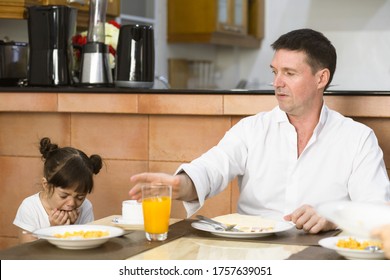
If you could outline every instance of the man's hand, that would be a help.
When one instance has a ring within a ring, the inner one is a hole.
[[[141,189],[143,184],[148,183],[160,183],[170,185],[172,186],[172,199],[187,201],[197,199],[197,194],[190,178],[184,173],[176,175],[171,175],[163,173],[143,173],[132,176],[130,180],[134,186],[130,189],[129,193],[130,199],[141,201],[142,197]]]
[[[290,214],[285,216],[284,219],[291,222],[295,223],[297,229],[302,229],[306,232],[313,234],[320,233],[318,232],[332,230],[338,227],[333,223],[318,215],[312,206],[308,205],[303,205]]]

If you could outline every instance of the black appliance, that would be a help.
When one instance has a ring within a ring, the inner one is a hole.
[[[15,86],[22,85],[27,78],[28,64],[28,44],[24,42],[15,42],[11,41],[7,42],[0,39],[0,86]]]
[[[30,52],[29,53],[29,61],[28,84],[35,86],[65,86],[74,84],[73,69],[73,55],[72,38],[76,32],[77,9],[66,6],[52,6],[34,6],[28,7],[28,32]]]
[[[117,48],[116,61],[115,82],[115,86],[120,87],[143,88],[152,88],[154,84],[154,69],[155,65],[154,40],[154,32],[152,26],[144,25],[123,25],[120,29]]]

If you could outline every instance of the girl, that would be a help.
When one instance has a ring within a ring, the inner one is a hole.
[[[59,148],[57,144],[52,144],[50,139],[46,137],[41,139],[40,144],[40,152],[44,161],[44,166],[42,182],[42,191],[24,199],[17,212],[15,219],[13,223],[20,228],[19,233],[19,239],[21,243],[32,241],[37,239],[30,233],[37,229],[51,226],[75,224],[84,224],[94,220],[92,204],[86,197],[93,190],[93,174],[98,174],[102,166],[102,158],[98,155],[92,155],[89,157],[83,152],[77,149],[70,147]]]

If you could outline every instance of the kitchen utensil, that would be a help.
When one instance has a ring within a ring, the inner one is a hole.
[[[23,80],[27,79],[28,61],[28,43],[23,42],[19,42],[7,41],[0,40],[0,86],[17,86]]]
[[[227,225],[214,220],[201,215],[198,215],[196,216],[200,221],[208,223],[214,226],[214,227],[217,226],[220,228],[221,228],[226,231],[238,231],[240,230],[233,228],[236,226],[235,224],[231,225]]]
[[[35,86],[61,86],[73,84],[73,55],[72,38],[76,31],[77,8],[65,6],[34,6],[28,7],[28,33],[30,50],[29,59],[28,84]]]
[[[212,226],[215,230],[221,231],[225,231],[225,228],[217,224],[211,223],[206,221],[200,220],[197,222],[199,223]]]
[[[109,64],[109,51],[108,47],[105,43],[105,28],[107,5],[107,0],[90,0],[89,11],[89,23],[87,37],[87,43],[83,46],[80,70],[80,84],[88,86],[107,86],[113,83],[112,74]]]
[[[152,88],[154,85],[154,34],[152,26],[144,25],[123,25],[120,29],[118,41],[116,65],[115,78],[115,85],[118,87],[145,88]]]
[[[372,245],[370,246],[368,246],[364,249],[367,251],[373,252],[373,253],[382,249],[378,246]]]

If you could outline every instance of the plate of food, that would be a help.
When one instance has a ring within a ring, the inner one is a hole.
[[[196,221],[191,224],[193,228],[203,231],[209,232],[215,235],[223,237],[238,238],[245,238],[262,237],[271,235],[279,232],[283,232],[294,228],[294,224],[288,222],[272,220],[261,217],[262,216],[243,215],[235,213],[216,217],[212,219],[227,225],[235,225],[233,229],[228,231],[218,230],[213,226],[209,224],[202,221]]]
[[[89,249],[94,248],[100,246],[106,242],[110,239],[116,237],[121,236],[126,232],[122,229],[117,227],[98,225],[65,225],[61,226],[56,226],[45,228],[39,229],[33,232],[33,235],[41,239],[45,239],[50,243],[60,248],[65,249],[74,249],[72,250]]]
[[[317,208],[318,213],[322,216],[336,224],[348,234],[365,238],[370,238],[371,231],[376,228],[386,224],[390,224],[390,205],[383,203],[353,202],[351,201],[336,201],[332,202],[328,202],[320,205]]]
[[[376,240],[362,238],[351,236],[336,236],[322,239],[318,242],[322,247],[334,250],[339,254],[350,260],[366,260],[371,259],[375,260],[386,259],[383,251],[381,242]],[[376,247],[376,250],[370,249]]]

